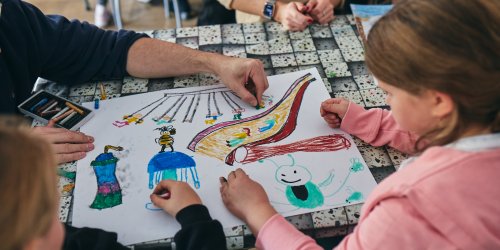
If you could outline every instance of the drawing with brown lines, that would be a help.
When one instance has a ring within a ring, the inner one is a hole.
[[[224,122],[211,126],[197,134],[189,144],[188,149],[198,153],[219,159],[229,165],[233,165],[237,149],[241,147],[250,147],[277,142],[289,136],[296,128],[298,114],[305,91],[309,84],[317,80],[309,74],[306,74],[295,81],[286,92],[282,99],[269,109],[263,113],[239,120]],[[246,128],[252,132],[251,136],[242,136],[238,142],[234,144],[228,143],[234,135],[242,132],[242,128]]]

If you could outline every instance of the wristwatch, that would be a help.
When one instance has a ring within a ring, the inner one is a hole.
[[[263,12],[263,16],[267,19],[272,20],[272,19],[274,15],[275,6],[276,0],[267,0],[267,1],[264,6]]]

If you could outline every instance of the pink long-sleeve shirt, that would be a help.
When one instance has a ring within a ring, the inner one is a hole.
[[[452,145],[431,147],[412,161],[404,168],[388,177],[377,186],[362,207],[360,219],[352,234],[351,232],[335,249],[493,249],[500,249],[500,133],[480,137],[456,147]],[[411,152],[415,141],[415,137],[397,125],[390,112],[380,109],[367,110],[351,102],[340,128],[373,145],[388,145],[405,152]],[[267,221],[258,234],[256,246],[260,249],[321,249],[313,239],[303,234],[280,215],[275,215]]]

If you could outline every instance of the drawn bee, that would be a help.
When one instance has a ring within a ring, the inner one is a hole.
[[[172,153],[174,150],[173,146],[174,140],[175,139],[171,136],[176,134],[176,129],[171,125],[168,126],[164,126],[159,128],[153,129],[155,130],[159,130],[161,135],[159,138],[155,138],[155,143],[159,144],[161,147],[161,149],[159,153],[165,152],[166,146],[170,147]]]

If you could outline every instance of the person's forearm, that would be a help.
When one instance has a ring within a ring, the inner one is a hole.
[[[262,17],[263,15],[262,13],[266,0],[257,0],[253,1],[243,0],[232,0],[230,7],[233,9],[247,13],[260,16]]]
[[[247,216],[244,220],[254,235],[255,236],[257,237],[261,229],[268,220],[276,214],[277,214],[276,210],[269,204],[268,206],[259,206],[259,207],[255,209],[253,213],[248,215]]]
[[[244,12],[250,14],[257,15],[261,17],[264,17],[263,13],[265,2],[266,4],[267,0],[257,0],[253,1],[243,0],[232,0],[230,7],[233,9]],[[285,3],[280,1],[276,1],[274,9],[274,13],[273,18],[274,20],[279,22],[277,15],[280,8],[285,5]]]
[[[136,41],[129,49],[126,70],[132,76],[144,78],[157,78],[192,74],[202,72],[217,73],[217,58],[223,57],[222,55],[195,50],[179,45],[155,39],[148,38],[144,38]]]

